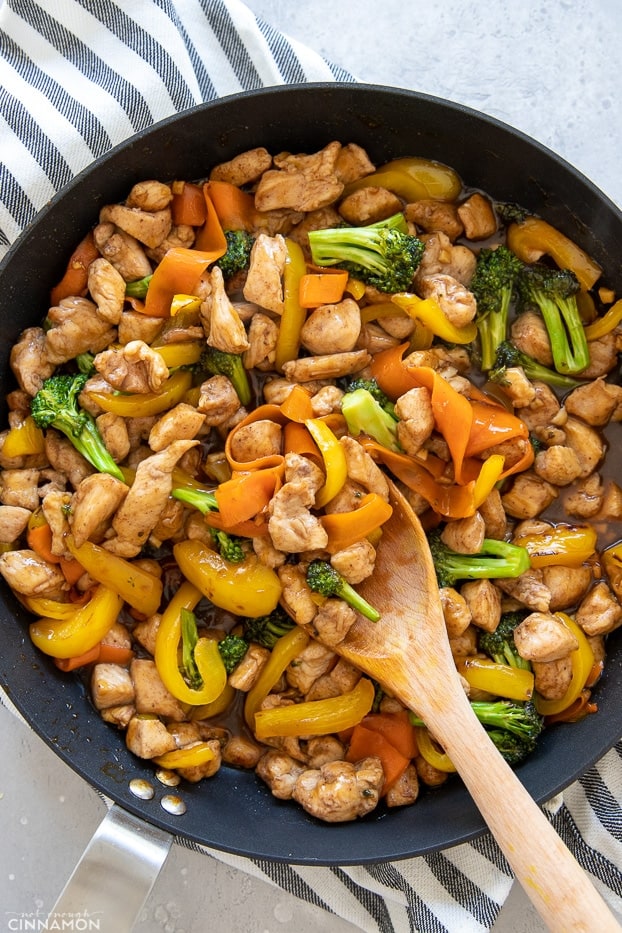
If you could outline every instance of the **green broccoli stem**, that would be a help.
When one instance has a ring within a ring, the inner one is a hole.
[[[81,416],[81,425],[77,431],[75,422],[65,419],[61,413],[54,422],[53,427],[65,434],[72,442],[74,447],[79,451],[86,460],[100,472],[107,473],[125,483],[126,479],[122,471],[112,457],[105,445],[95,422],[91,415],[82,409]]]
[[[579,315],[578,307],[574,298],[552,300],[540,294],[538,303],[550,339],[553,358],[555,368],[562,374],[579,373],[586,369],[590,362],[590,354],[584,327]]]
[[[150,274],[141,279],[130,282],[126,284],[126,296],[141,299],[145,298],[147,293],[150,282],[152,278],[152,274]]]
[[[218,511],[218,504],[214,493],[190,487],[173,487],[171,496],[195,508],[204,514],[210,511]]]
[[[397,439],[397,420],[388,413],[366,388],[358,388],[351,392],[346,392],[342,398],[341,405],[341,411],[346,421],[349,433],[355,437],[361,434],[367,434],[383,446],[398,453],[402,449]]]
[[[195,614],[186,608],[182,608],[180,613],[182,648],[182,668],[188,682],[192,689],[200,689],[203,685],[203,680],[196,664],[194,657],[194,652],[198,639],[198,634]]]
[[[377,622],[380,618],[380,613],[365,600],[347,581],[343,580],[337,594],[342,599],[362,615],[373,622]]]
[[[498,347],[506,340],[508,324],[509,310],[512,293],[511,288],[504,288],[501,293],[499,310],[492,310],[477,324],[480,341],[481,353],[481,372],[487,372],[493,368]]]
[[[493,367],[488,374],[489,380],[503,385],[506,378],[506,369],[513,367],[521,367],[528,379],[543,382],[552,387],[563,389],[572,389],[581,384],[581,380],[560,373],[545,366],[519,349],[509,341],[505,341],[498,346]]]

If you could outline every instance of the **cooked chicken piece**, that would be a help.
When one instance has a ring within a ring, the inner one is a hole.
[[[157,717],[135,715],[129,722],[125,736],[127,748],[134,754],[143,759],[149,759],[160,756],[177,748],[174,739],[165,726]]]
[[[558,619],[549,612],[533,612],[522,621],[514,630],[514,641],[519,655],[526,660],[533,661],[547,662],[559,660],[578,648],[578,641],[575,635]]]
[[[312,737],[307,744],[307,763],[309,768],[313,769],[317,769],[330,762],[344,760],[345,748],[342,742],[334,735]]]
[[[162,318],[148,316],[141,312],[128,310],[123,312],[118,327],[118,342],[123,345],[135,340],[140,340],[150,345],[159,334],[162,329]]]
[[[380,759],[371,757],[360,760],[354,764],[344,761],[328,762],[319,769],[310,769],[303,772],[296,781],[292,796],[308,813],[327,822],[343,822],[361,817],[372,811],[378,803],[384,782],[384,774]]]
[[[135,692],[135,705],[138,714],[154,714],[167,720],[175,722],[182,722],[187,718],[184,706],[168,691],[161,679],[153,660],[141,658],[135,658],[130,664],[130,673]]]
[[[170,186],[163,183],[157,180],[146,180],[134,184],[129,193],[126,200],[126,206],[149,212],[157,212],[165,209],[171,202],[173,198],[173,193]]]
[[[413,332],[417,326],[416,321],[402,313],[395,314],[383,314],[378,320],[376,326],[391,337],[399,341],[405,341]],[[361,346],[360,340],[357,345]],[[370,349],[368,345],[367,349]]]
[[[41,327],[31,327],[22,331],[18,340],[12,347],[10,353],[10,365],[20,387],[24,391],[33,398],[42,386],[43,381],[51,376],[54,372],[56,364],[48,358],[46,334]]]
[[[26,596],[43,596],[58,600],[67,588],[65,578],[58,565],[49,563],[41,558],[33,551],[29,549],[6,551],[0,555],[0,573],[12,590]]]
[[[568,417],[564,427],[567,443],[575,452],[581,468],[579,475],[583,479],[593,473],[604,456],[606,448],[604,441],[596,430],[578,419],[573,417]]]
[[[270,650],[257,644],[250,644],[246,653],[240,662],[229,676],[229,684],[237,690],[244,692],[248,692],[253,686],[268,660],[270,656]]]
[[[352,482],[364,487],[369,492],[374,492],[383,498],[386,503],[389,499],[389,488],[386,478],[381,470],[359,442],[345,434],[340,440],[346,459],[348,477]]]
[[[273,545],[268,535],[259,535],[252,538],[252,544],[254,552],[262,563],[273,569],[280,567],[285,563],[287,556],[284,552],[277,550]]]
[[[416,766],[413,764],[409,764],[403,773],[391,786],[388,790],[385,796],[385,800],[387,807],[407,806],[412,804],[417,800],[419,792],[419,781]]]
[[[485,521],[477,510],[473,515],[465,518],[452,520],[447,522],[441,534],[441,538],[444,544],[452,550],[464,554],[475,554],[481,551],[485,536]]]
[[[317,355],[346,352],[354,349],[361,330],[361,321],[360,310],[357,302],[350,298],[346,298],[337,303],[321,305],[310,313],[301,329],[301,340],[304,347],[312,354]]]
[[[558,493],[555,487],[530,471],[528,471],[516,477],[509,491],[502,495],[501,499],[506,513],[518,519],[532,518],[544,511],[557,497]]]
[[[272,498],[269,508],[270,514],[268,529],[274,548],[289,553],[299,553],[305,551],[325,548],[329,538],[318,517],[312,514],[310,510],[315,505],[315,495],[324,482],[324,473],[306,458],[294,453],[287,453],[285,457],[285,482]]]
[[[450,639],[456,639],[463,635],[471,623],[472,619],[469,607],[464,597],[456,590],[452,587],[443,586],[439,588],[439,593],[447,632]]]
[[[211,749],[213,753],[213,758],[199,765],[184,767],[178,767],[176,770],[183,779],[192,783],[196,783],[201,780],[212,776],[218,771],[222,763],[222,751],[220,742],[217,740],[208,740],[207,744]],[[198,743],[191,743],[184,748],[192,748],[192,745]]]
[[[50,491],[65,491],[68,484],[66,475],[50,468],[45,468],[40,471],[39,478],[39,483],[38,490],[40,498],[44,498]]]
[[[352,586],[361,582],[373,573],[376,556],[376,551],[373,545],[365,538],[345,548],[342,549],[331,555],[330,563]]]
[[[117,706],[132,705],[134,700],[134,687],[130,673],[127,669],[118,664],[110,663],[98,663],[93,668],[90,685],[91,697],[96,708],[100,710]]]
[[[172,225],[171,211],[168,207],[161,210],[151,212],[119,204],[107,205],[100,211],[99,222],[113,224],[149,248],[155,248],[167,237]]]
[[[117,536],[106,541],[105,546],[118,556],[133,557],[139,553],[159,519],[167,503],[172,487],[172,472],[177,462],[184,452],[198,442],[191,440],[177,440],[163,450],[148,457],[137,466],[135,479],[123,503],[117,511],[111,525]]]
[[[569,516],[581,518],[591,518],[598,514],[604,502],[604,491],[601,477],[597,473],[593,473],[579,482],[564,498],[564,509]]]
[[[122,348],[105,350],[94,357],[93,364],[98,373],[116,390],[129,393],[137,393],[158,392],[169,375],[169,371],[161,355],[142,341],[136,340],[127,344]]]
[[[311,405],[314,417],[321,417],[333,413],[337,413],[341,411],[341,403],[344,393],[341,389],[336,386],[330,385],[321,388],[318,392],[314,393],[311,398]]]
[[[544,583],[551,593],[549,609],[552,613],[561,610],[567,610],[578,604],[585,594],[593,579],[592,572],[589,566],[571,567],[553,565],[542,568],[542,575]]]
[[[336,654],[330,649],[318,642],[311,640],[308,644],[290,664],[286,671],[287,683],[298,690],[303,696],[307,694],[313,684],[318,678],[327,673],[334,667],[338,659]]]
[[[52,534],[50,549],[51,553],[58,557],[70,558],[71,554],[67,551],[64,538],[69,531],[68,512],[72,498],[71,493],[57,489],[51,489],[42,499],[41,505],[43,514]]]
[[[197,405],[197,409],[205,418],[204,423],[206,427],[218,426],[223,424],[233,417],[240,408],[239,398],[231,381],[225,375],[214,375],[200,385],[200,396]]]
[[[609,480],[602,496],[602,502],[598,514],[599,520],[610,521],[618,521],[622,519],[622,489],[615,481]],[[584,482],[589,482],[594,477],[599,478],[598,474],[594,474]]]
[[[205,414],[199,411],[193,406],[182,402],[162,415],[153,426],[149,435],[149,445],[153,451],[161,451],[176,439],[194,439],[205,423]]]
[[[342,600],[337,598],[327,598],[318,609],[313,621],[313,628],[322,642],[329,647],[335,647],[343,641],[356,619],[356,611]]]
[[[88,267],[88,290],[97,307],[98,315],[110,325],[118,325],[123,312],[126,283],[122,276],[107,259],[101,258],[93,261]]]
[[[313,593],[307,584],[304,570],[299,565],[285,564],[278,568],[278,575],[282,586],[281,603],[298,625],[305,625],[311,623],[318,609]]]
[[[434,787],[439,786],[446,782],[449,776],[447,772],[442,771],[429,764],[423,757],[419,756],[414,760],[415,767],[419,780],[427,786]]]
[[[275,797],[279,799],[287,800],[291,799],[297,779],[305,770],[304,766],[290,756],[278,750],[272,749],[263,754],[257,764],[256,773],[268,786]]]
[[[132,630],[132,636],[137,641],[146,649],[149,654],[155,655],[155,647],[157,631],[161,620],[161,615],[156,613],[145,620],[137,623]]]
[[[533,384],[526,376],[521,366],[516,367],[507,367],[504,374],[503,381],[503,391],[509,398],[514,408],[524,408],[531,405],[536,400],[536,390]]]
[[[98,353],[114,341],[116,334],[115,329],[101,317],[95,304],[86,298],[70,298],[63,298],[58,305],[48,310],[48,320],[51,326],[46,332],[45,351],[47,358],[51,364],[58,365],[74,358],[84,352]]]
[[[210,172],[210,180],[223,181],[239,187],[256,182],[272,165],[272,157],[265,147],[257,147],[239,154],[230,160],[216,165]]]
[[[342,146],[338,154],[335,165],[335,173],[339,179],[346,185],[375,171],[375,166],[371,161],[367,153],[362,147],[355,143],[349,143]]]
[[[274,157],[275,169],[266,171],[259,181],[255,194],[255,205],[258,210],[263,211],[285,208],[305,212],[316,210],[333,203],[342,193],[344,186],[335,173],[337,159],[342,146],[339,142],[333,141],[317,153],[297,155],[285,154]]]
[[[112,516],[116,511],[127,494],[130,488],[111,475],[104,473],[94,473],[80,482],[72,499],[69,521],[76,546],[80,546],[88,539],[99,543],[103,538]]]
[[[166,727],[175,740],[177,748],[182,748],[196,743],[208,737],[202,735],[201,724],[198,722],[182,722],[178,723],[169,723]],[[217,737],[212,734],[212,729],[209,729],[209,739]]]
[[[572,680],[572,660],[570,654],[559,659],[546,662],[532,661],[532,668],[534,675],[534,685],[536,690],[544,699],[551,700],[561,699],[565,695]]]
[[[449,643],[451,652],[455,659],[459,659],[475,655],[477,652],[477,643],[478,637],[476,628],[471,624],[460,634],[449,638]]]
[[[501,594],[498,588],[488,579],[468,581],[460,587],[460,595],[465,599],[467,606],[470,611],[473,625],[488,632],[495,631],[499,623],[502,611],[501,600]]]
[[[494,581],[502,591],[534,611],[541,612],[546,612],[549,608],[551,596],[550,592],[544,583],[541,569],[531,568],[517,578],[498,579]]]
[[[119,706],[111,707],[100,711],[100,715],[102,720],[112,725],[121,730],[126,731],[131,720],[136,715],[135,707],[132,705]]]
[[[230,300],[226,292],[222,273],[219,266],[214,265],[209,275],[210,292],[208,297],[201,304],[201,316],[209,345],[225,352],[230,353],[240,354],[249,348],[249,343],[244,326]]]
[[[263,389],[263,396],[266,403],[271,404],[280,405],[289,395],[294,388],[296,383],[281,377],[271,377],[266,380]],[[326,385],[333,385],[329,380],[317,380],[306,383],[304,387],[308,393],[314,393],[318,391]]]
[[[581,372],[581,378],[592,379],[606,375],[614,369],[617,363],[618,357],[618,353],[617,340],[615,332],[610,332],[597,340],[589,341],[588,346],[590,357],[590,363],[588,367]]]
[[[39,505],[39,495],[37,486],[40,473],[35,469],[9,469],[0,472],[0,501],[3,506],[13,506],[33,512]]]
[[[95,472],[93,467],[76,449],[70,441],[57,431],[48,429],[45,433],[45,449],[50,465],[56,470],[66,475],[71,485],[76,488],[83,479]]]
[[[358,372],[368,365],[371,360],[371,355],[365,350],[354,350],[354,351],[316,356],[305,357],[287,362],[283,365],[284,376],[292,382],[305,383],[319,379],[335,379]]]
[[[567,419],[565,410],[561,409],[559,401],[551,388],[544,383],[535,380],[532,384],[535,391],[535,395],[532,401],[526,406],[521,407],[520,416],[531,432],[541,436],[540,432],[553,426],[562,426]]]
[[[235,461],[245,463],[261,458],[280,454],[282,450],[282,430],[281,426],[270,420],[261,419],[239,427],[230,440],[230,456]]]
[[[414,281],[418,282],[419,278],[440,273],[449,275],[458,280],[464,286],[468,287],[474,272],[477,260],[475,254],[466,246],[452,244],[448,236],[439,231],[421,237],[425,243],[425,250]]]
[[[580,476],[582,471],[580,463],[575,451],[572,447],[560,445],[553,445],[545,449],[541,450],[536,454],[533,469],[537,476],[549,483],[558,486],[567,486]]]
[[[548,367],[552,367],[553,359],[550,341],[543,319],[537,312],[528,310],[517,316],[511,326],[511,339],[517,348],[540,363]]]
[[[501,492],[497,489],[493,489],[477,509],[484,520],[485,528],[485,537],[500,540],[505,538],[507,527],[507,521],[505,512],[501,498]]]
[[[359,226],[374,224],[383,220],[401,211],[402,207],[402,202],[394,193],[383,187],[371,186],[366,186],[355,191],[344,198],[339,205],[339,212],[348,225]]]
[[[395,405],[395,413],[400,420],[397,425],[397,434],[400,444],[409,455],[415,456],[434,430],[435,422],[429,391],[423,387],[417,387],[409,390],[398,398]]]
[[[244,352],[243,363],[245,368],[271,371],[274,370],[276,348],[279,329],[277,324],[269,317],[258,310],[251,319],[248,334],[249,348]]]
[[[601,581],[596,583],[583,599],[580,604],[575,615],[575,619],[587,636],[605,635],[619,627],[622,622],[622,607],[606,582]]]
[[[340,696],[351,691],[361,679],[361,671],[345,659],[340,658],[331,670],[317,678],[310,687],[305,697],[306,701],[316,700]]]
[[[603,426],[608,423],[614,413],[622,402],[622,386],[605,382],[601,377],[574,389],[564,398],[564,406],[569,415],[576,416],[591,426]]]
[[[131,447],[126,421],[122,416],[110,412],[106,412],[96,417],[96,423],[105,445],[115,462],[120,463],[126,458],[130,451]]]
[[[465,237],[470,240],[478,240],[485,239],[493,235],[497,229],[497,222],[493,208],[488,198],[476,192],[458,206],[457,213],[463,225]]]
[[[176,500],[169,498],[167,502],[151,532],[150,539],[150,543],[155,547],[159,547],[165,541],[178,538],[183,529],[186,512],[183,504]]]
[[[102,257],[110,262],[127,283],[139,280],[151,274],[152,270],[151,265],[142,247],[136,239],[110,223],[97,224],[93,232],[95,243]]]
[[[222,761],[234,767],[244,768],[249,770],[255,768],[264,753],[264,748],[246,736],[241,736],[233,735],[228,740],[222,750]]]
[[[279,234],[273,237],[261,233],[255,240],[251,252],[249,269],[243,291],[246,300],[280,315],[283,313],[283,285],[282,278],[288,254],[284,237]]]
[[[442,232],[452,242],[463,233],[463,223],[459,218],[455,204],[441,201],[431,198],[424,198],[407,204],[404,209],[405,218],[427,233]]]
[[[28,508],[10,505],[0,505],[0,542],[5,543],[12,543],[16,541],[25,530],[32,513]]]
[[[296,736],[273,736],[266,737],[262,740],[264,744],[276,748],[300,762],[306,762],[307,758],[306,751],[300,738]],[[288,695],[272,692],[262,702],[260,706],[260,710],[272,709],[291,706],[295,705],[295,701]]]
[[[464,326],[472,321],[477,311],[477,304],[474,295],[459,281],[451,275],[442,273],[417,276],[417,291],[422,298],[435,300],[451,324],[459,328]]]

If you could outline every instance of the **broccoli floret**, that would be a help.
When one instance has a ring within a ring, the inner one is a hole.
[[[530,568],[529,554],[525,548],[500,540],[485,538],[481,550],[475,554],[464,554],[453,551],[444,544],[441,537],[441,529],[437,528],[429,533],[428,540],[437,576],[439,587],[452,587],[458,580],[479,579],[516,578]]]
[[[514,223],[521,224],[531,214],[527,209],[516,203],[512,202],[495,202],[494,207],[497,215],[504,224],[508,225]]]
[[[346,383],[345,391],[348,393],[361,389],[367,390],[383,409],[391,416],[395,417],[395,405],[381,388],[375,378],[356,378]]]
[[[581,287],[574,273],[568,269],[552,269],[542,263],[524,264],[518,279],[518,289],[522,307],[532,307],[538,310],[542,316],[550,340],[554,366],[557,371],[564,374],[579,373],[590,364],[590,353],[577,302],[577,293]]]
[[[75,357],[75,361],[79,372],[90,377],[96,372],[94,365],[94,355],[87,351]]]
[[[243,624],[245,637],[250,642],[254,642],[271,650],[279,639],[294,627],[296,623],[281,606],[277,605],[273,612],[268,615],[252,618],[246,618]]]
[[[143,278],[126,284],[126,296],[141,299],[145,299],[152,277],[152,273]]]
[[[480,630],[478,637],[478,648],[497,663],[509,665],[513,667],[531,670],[530,662],[522,658],[517,651],[514,640],[514,630],[526,616],[527,612],[509,612],[503,614],[495,631],[491,632]]]
[[[218,649],[226,671],[228,675],[232,673],[244,657],[249,647],[248,643],[243,637],[232,634],[227,634],[218,644]]]
[[[380,617],[380,613],[375,609],[361,596],[353,588],[329,562],[319,559],[314,559],[308,566],[306,576],[307,583],[310,589],[326,597],[340,597],[353,608],[371,621],[376,622]]]
[[[397,419],[385,410],[367,388],[358,388],[353,391],[349,391],[344,394],[341,401],[341,411],[346,421],[349,433],[355,437],[362,433],[366,434],[388,449],[399,452],[401,448],[397,439]]]
[[[537,380],[561,389],[570,389],[580,385],[580,381],[560,373],[545,366],[523,352],[509,341],[504,341],[497,349],[493,367],[487,377],[492,381],[503,385],[506,379],[506,369],[512,367],[521,367],[527,377],[531,380]]]
[[[220,268],[223,276],[226,280],[238,272],[247,269],[250,263],[250,254],[254,241],[254,237],[250,234],[243,230],[228,230],[224,232],[227,245],[227,249],[223,256],[218,259],[217,264]]]
[[[531,741],[527,741],[512,733],[504,730],[496,729],[487,729],[487,734],[499,752],[508,764],[513,767],[523,762],[533,750],[534,746]]]
[[[218,511],[218,504],[214,493],[204,490],[191,487],[174,486],[171,495],[175,498],[195,508],[204,514],[210,511]],[[241,562],[246,556],[243,546],[244,538],[237,536],[215,528],[210,528],[213,540],[223,558],[233,563]]]
[[[481,347],[481,369],[486,372],[494,366],[495,353],[499,344],[506,340],[510,305],[519,273],[522,267],[522,261],[506,246],[501,245],[495,249],[484,248],[479,253],[470,288],[477,301],[477,312],[476,321]]]
[[[247,406],[251,400],[251,390],[247,372],[243,364],[242,355],[230,353],[217,349],[208,345],[202,353],[199,363],[199,369],[211,375],[224,375],[231,381],[242,405]]]
[[[100,472],[108,473],[125,482],[124,475],[110,454],[92,416],[85,410],[79,407],[77,399],[89,377],[85,373],[73,374],[64,374],[52,376],[45,380],[40,389],[31,402],[31,413],[34,421],[42,429],[53,428],[63,433],[72,443],[75,448]]]
[[[384,292],[393,293],[408,290],[423,254],[424,246],[423,242],[409,233],[404,215],[400,213],[376,224],[359,227],[343,227],[313,230],[308,235],[313,263],[322,266],[337,265],[364,282]]]

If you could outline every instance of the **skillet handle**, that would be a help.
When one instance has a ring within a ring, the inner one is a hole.
[[[142,907],[156,880],[169,852],[173,836],[147,823],[114,804],[96,830],[54,906],[48,919],[48,927],[60,929],[63,919],[81,917],[93,919],[100,933],[130,933]]]

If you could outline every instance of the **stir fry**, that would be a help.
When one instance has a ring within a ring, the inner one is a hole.
[[[0,435],[0,574],[32,616],[29,638],[65,675],[82,677],[95,707],[135,755],[193,782],[215,775],[222,765],[255,770],[276,797],[295,801],[319,820],[339,822],[415,802],[421,787],[442,785],[455,768],[424,723],[336,651],[359,614],[374,623],[380,614],[356,589],[371,574],[391,508],[388,477],[403,491],[427,534],[453,657],[474,711],[505,759],[517,766],[533,751],[543,730],[597,714],[595,687],[605,665],[607,636],[622,623],[622,490],[608,468],[609,437],[622,417],[622,389],[616,382],[622,308],[596,261],[545,220],[466,185],[451,168],[417,155],[375,166],[360,145],[333,141],[315,154],[293,154],[254,149],[212,168],[205,180],[146,180],[133,186],[123,203],[106,205],[69,260],[40,325],[24,329],[9,358],[17,386],[8,396],[9,424]]]

